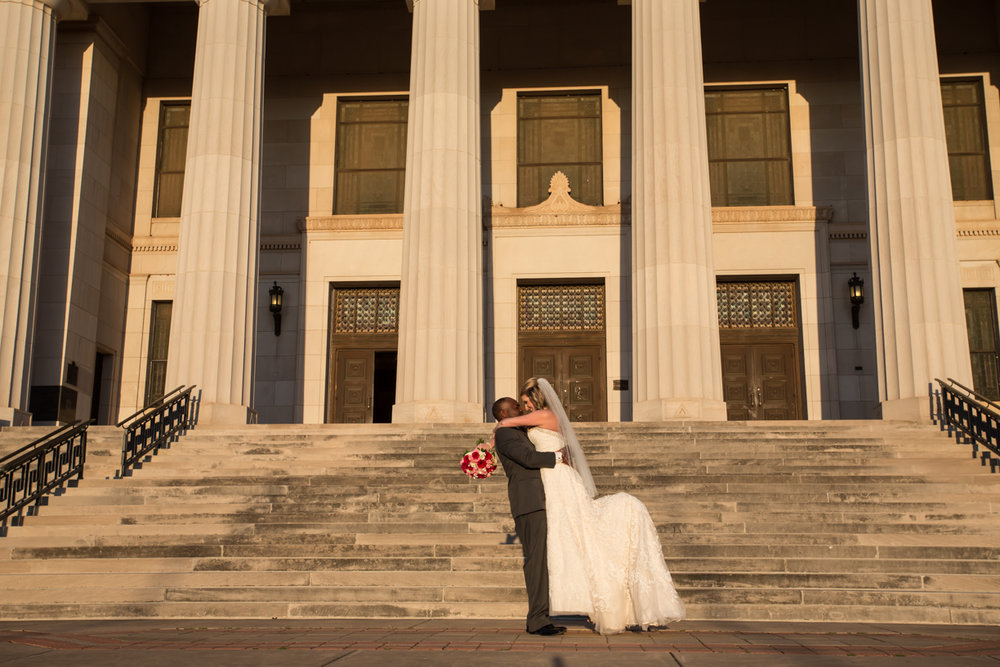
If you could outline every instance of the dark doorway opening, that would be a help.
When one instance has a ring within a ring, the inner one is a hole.
[[[374,423],[392,423],[392,410],[395,399],[396,387],[397,353],[394,349],[385,351],[376,351],[374,361],[374,376],[373,409],[372,419]]]

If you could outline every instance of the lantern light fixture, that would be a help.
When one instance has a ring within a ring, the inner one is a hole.
[[[278,285],[276,280],[273,285],[269,290],[270,304],[269,309],[273,316],[274,320],[274,332],[275,336],[280,336],[281,326],[281,314],[283,302],[283,288]]]
[[[859,329],[859,315],[860,307],[864,302],[864,281],[854,273],[852,277],[848,280],[849,293],[849,297],[852,308],[852,324],[854,329]]]

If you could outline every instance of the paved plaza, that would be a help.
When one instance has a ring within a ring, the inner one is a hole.
[[[197,620],[35,621],[0,623],[0,665],[189,665],[363,665],[550,665],[560,667],[618,664],[691,666],[758,665],[762,666],[807,665],[1000,665],[1000,628],[984,626],[688,621],[653,631],[604,636],[593,633],[581,619],[563,619],[569,632],[556,638],[527,635],[516,621],[493,621],[372,619],[338,620]]]

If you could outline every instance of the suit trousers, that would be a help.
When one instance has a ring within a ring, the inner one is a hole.
[[[515,517],[515,529],[521,543],[524,559],[523,569],[529,604],[526,625],[527,630],[532,632],[551,623],[549,616],[549,584],[547,562],[547,522],[545,509]]]

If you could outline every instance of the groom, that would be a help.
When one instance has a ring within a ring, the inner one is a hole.
[[[546,636],[563,634],[567,628],[553,625],[549,617],[549,589],[547,559],[547,527],[544,490],[540,473],[540,468],[552,468],[562,459],[561,452],[537,452],[523,429],[503,426],[495,431],[495,447],[508,479],[508,496],[517,534],[522,546],[524,561],[523,569],[529,602],[526,628],[529,633]],[[492,405],[492,414],[497,421],[521,415],[520,405],[512,398],[506,397],[498,400]]]

